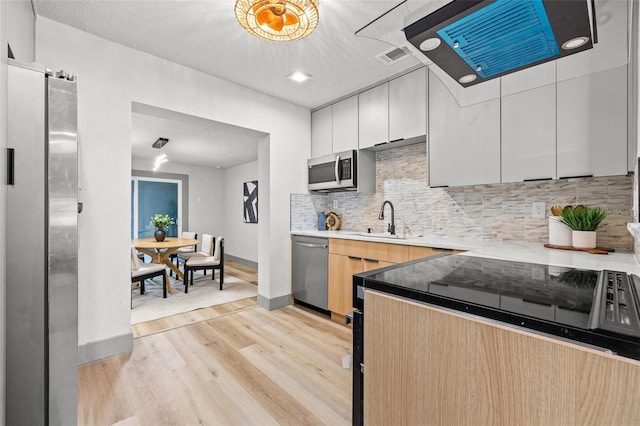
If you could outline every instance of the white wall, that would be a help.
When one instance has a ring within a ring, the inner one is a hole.
[[[225,216],[222,208],[224,189],[225,174],[223,170],[213,168],[182,164],[169,161],[163,164],[158,171],[164,173],[175,173],[189,176],[189,212],[188,229],[183,227],[183,231],[197,232],[199,241],[204,232],[213,235],[223,235],[225,228]],[[152,165],[149,161],[133,158],[132,163],[132,169],[150,171],[152,170]]]
[[[35,37],[36,19],[34,15],[31,0],[12,0],[7,2],[8,14],[11,18],[8,21],[8,36],[15,59],[27,63],[34,62],[35,58]]]
[[[225,237],[225,253],[247,260],[258,263],[258,224],[244,223],[243,216],[243,182],[258,180],[258,161],[254,161],[225,170],[225,188],[224,197],[225,229],[223,234]],[[258,182],[258,201],[261,196],[262,182]],[[259,205],[258,210],[258,222],[263,221],[262,213]]]
[[[131,155],[131,104],[137,102],[269,133],[269,150],[267,159],[259,158],[261,172],[265,160],[269,171],[268,177],[262,180],[271,183],[267,213],[260,227],[260,260],[273,253],[279,267],[260,264],[259,300],[284,299],[291,292],[290,272],[289,194],[307,191],[304,178],[306,160],[310,151],[310,114],[309,110],[109,41],[41,17],[37,20],[36,60],[52,69],[63,68],[78,75],[79,132],[82,155],[80,174],[85,209],[79,220],[79,344],[84,345],[130,335],[129,280],[129,227]]]

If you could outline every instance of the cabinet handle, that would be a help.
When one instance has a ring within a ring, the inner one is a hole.
[[[372,259],[364,258],[364,260],[370,262],[375,263],[379,263],[379,260],[375,259]]]
[[[537,178],[525,179],[522,181],[526,182],[541,181],[548,181],[553,179],[550,177],[545,177],[543,178]]]
[[[589,175],[583,175],[569,176],[565,176],[558,178],[561,179],[565,179],[582,178],[591,178],[594,176],[591,174],[587,174]]]
[[[396,139],[388,142],[391,143],[397,142],[402,141],[406,138],[400,138]]]
[[[363,259],[361,257],[349,256],[347,257],[354,260],[359,260]]]
[[[446,188],[450,186],[448,185],[439,185],[434,186],[430,186],[430,188]]]

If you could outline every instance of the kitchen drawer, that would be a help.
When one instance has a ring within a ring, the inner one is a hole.
[[[379,243],[360,241],[337,239],[330,239],[329,248],[329,253],[348,256],[385,262],[398,263],[404,262],[408,260],[408,246],[395,244]]]

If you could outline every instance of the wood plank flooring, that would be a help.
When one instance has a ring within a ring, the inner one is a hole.
[[[351,423],[351,369],[342,369],[341,356],[351,353],[351,330],[332,322],[325,317],[291,306],[270,312],[255,305],[255,297],[198,311],[209,311],[197,314],[187,313],[164,319],[164,324],[138,324],[132,353],[105,359],[79,367],[78,424],[85,425],[267,425],[273,424],[308,425],[347,425]]]
[[[196,310],[181,314],[162,318],[155,320],[133,325],[131,328],[134,338],[167,330],[215,318],[228,313],[256,306],[256,296],[238,301]],[[258,281],[258,274],[256,270],[241,264],[227,260],[225,263],[225,275],[232,275],[250,283],[257,285]]]

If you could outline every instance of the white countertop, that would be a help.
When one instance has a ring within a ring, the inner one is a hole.
[[[551,265],[585,269],[599,270],[606,269],[618,271],[623,271],[640,275],[640,269],[632,252],[616,252],[605,255],[600,255],[577,251],[573,251],[545,248],[542,243],[480,241],[476,240],[453,239],[431,236],[427,236],[404,238],[396,238],[364,236],[357,232],[347,231],[292,231],[291,235],[299,235],[356,240],[449,249],[465,250],[461,255],[484,257]]]

